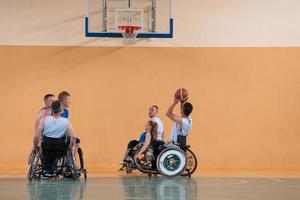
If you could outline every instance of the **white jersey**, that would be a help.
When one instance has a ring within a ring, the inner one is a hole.
[[[151,118],[151,122],[152,121],[156,123],[157,123],[158,127],[158,138],[156,139],[160,140],[163,140],[164,131],[164,127],[162,122],[160,118],[156,117],[152,117],[154,118]]]
[[[182,118],[182,125],[180,124],[174,123],[173,128],[172,126],[171,137],[171,141],[177,142],[177,137],[178,135],[187,136],[189,133],[192,126],[192,120],[189,116],[189,118]]]
[[[43,132],[43,136],[49,137],[52,138],[61,138],[65,136],[68,126],[68,119],[61,117],[57,118],[57,119],[52,116],[48,116],[45,118]]]

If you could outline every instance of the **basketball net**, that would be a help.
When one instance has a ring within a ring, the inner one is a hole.
[[[139,30],[142,28],[139,26],[121,26],[117,27],[121,30],[122,30],[123,42],[124,45],[132,45],[136,44],[136,38],[139,32]]]

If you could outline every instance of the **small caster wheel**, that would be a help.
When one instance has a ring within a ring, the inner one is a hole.
[[[83,170],[84,176],[84,180],[88,179],[87,178],[87,173],[86,169]]]
[[[127,163],[126,166],[126,173],[128,174],[132,173],[132,165],[129,163]]]
[[[191,178],[191,174],[190,170],[187,170],[188,174],[188,177]]]

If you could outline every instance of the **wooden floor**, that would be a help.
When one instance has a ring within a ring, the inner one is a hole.
[[[300,200],[300,179],[260,178],[223,178],[219,177],[209,178],[202,177],[186,178],[182,177],[172,178],[154,177],[150,178],[141,176],[125,176],[121,177],[114,177],[90,178],[86,181],[77,181],[62,179],[56,180],[48,180],[34,181],[29,184],[25,178],[4,178],[0,179],[0,199],[10,200],[39,199],[47,200],[54,199],[62,199],[66,200],[70,199],[103,199],[107,200],[124,199],[158,199],[183,200],[187,199],[210,200],[294,200]]]

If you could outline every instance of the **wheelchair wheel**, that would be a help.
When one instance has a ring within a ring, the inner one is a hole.
[[[29,163],[29,168],[27,176],[28,181],[30,181],[30,182],[34,179],[35,179],[39,178],[42,172],[42,168],[40,164],[39,165],[40,158],[40,154],[38,149],[37,149],[33,151],[32,151],[28,161]]]
[[[79,147],[77,152],[78,154],[79,159],[79,163],[76,165],[81,167],[77,170],[84,170],[85,169],[84,166],[83,152],[81,148]]]
[[[134,155],[134,162],[137,168],[141,171],[145,173],[151,171],[153,171],[152,160],[153,159],[154,159],[153,151],[152,151],[148,149],[147,148],[143,154],[143,157],[141,158],[136,158]],[[138,149],[135,153],[135,155],[137,155],[141,149],[142,148]],[[148,159],[146,156],[148,153]]]
[[[67,158],[69,170],[71,171],[72,177],[74,180],[78,180],[78,179],[80,175],[76,166],[75,161],[72,154],[70,150],[68,148],[67,153]]]
[[[182,173],[186,166],[187,161],[186,158],[184,151],[178,148],[166,148],[168,149],[164,149],[159,155],[157,159],[157,169],[160,174],[169,177],[176,176]]]
[[[194,153],[189,149],[187,149],[186,152],[187,164],[185,169],[181,174],[181,176],[189,176],[189,177],[194,173],[197,168],[197,166],[198,162],[196,157]]]
[[[87,178],[87,173],[86,169],[83,170],[84,176],[84,180],[88,179]]]
[[[83,151],[80,147],[79,147],[77,152],[79,157],[79,160],[80,164],[79,162],[80,168],[77,170],[83,173],[84,174],[84,178],[86,181],[87,177],[87,171],[84,166]],[[78,166],[77,164],[76,166]]]

